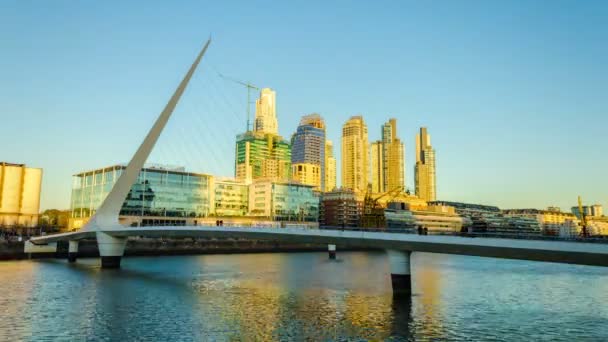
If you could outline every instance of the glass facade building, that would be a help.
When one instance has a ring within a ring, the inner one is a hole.
[[[325,191],[325,175],[326,171],[325,164],[325,141],[326,137],[325,124],[322,118],[317,114],[311,114],[303,117],[295,133],[292,138],[292,145],[291,162],[293,166],[293,175],[294,179],[308,185],[312,185],[318,190]],[[306,177],[300,172],[311,171],[307,173],[310,173],[316,169],[310,165],[317,165],[320,172],[319,176],[311,177]]]
[[[248,212],[248,187],[246,184],[232,180],[216,180],[214,186],[215,191],[214,204],[214,212],[215,216],[227,217],[238,216],[246,216]]]
[[[313,190],[312,186],[305,185],[297,183],[284,182],[260,181],[250,185],[250,215],[266,217],[274,221],[313,222],[317,222],[319,215],[319,197]]]
[[[173,218],[191,218],[208,216],[211,212],[212,184],[212,176],[185,172],[183,168],[143,168],[138,179],[131,189],[123,205],[120,216],[143,216]],[[79,220],[83,225],[85,219],[92,216],[108,194],[126,166],[117,165],[91,171],[80,173],[74,176],[71,200],[71,215],[73,220]]]
[[[288,141],[277,135],[254,132],[248,132],[237,136],[236,146],[235,175],[238,180],[244,181],[249,185],[254,179],[266,178],[276,180],[289,180],[291,173],[291,147]]]

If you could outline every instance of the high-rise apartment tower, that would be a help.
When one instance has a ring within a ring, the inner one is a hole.
[[[333,144],[331,140],[326,139],[325,144],[325,191],[330,192],[328,191],[333,191],[336,187],[336,160],[334,156],[333,148]]]
[[[288,180],[291,176],[291,147],[290,143],[278,135],[278,126],[276,114],[276,93],[269,88],[263,88],[260,93],[260,97],[256,102],[255,124],[254,131],[250,131],[237,135],[235,154],[235,175],[237,179],[248,184],[257,179],[266,179],[280,181]]]
[[[435,151],[431,145],[431,138],[427,131],[426,127],[422,127],[419,134],[416,135],[416,155],[415,178],[415,191],[417,196],[422,199],[428,201],[436,201],[436,168]]]
[[[301,183],[314,186],[314,190],[325,191],[325,168],[326,164],[325,151],[326,138],[325,123],[319,114],[311,114],[303,117],[302,118],[296,132],[292,137],[292,151],[291,158],[293,179]]]
[[[366,192],[368,185],[369,159],[369,153],[368,130],[362,116],[353,116],[343,125],[342,134],[342,187],[360,192]]]
[[[269,88],[263,88],[260,93],[260,97],[256,101],[255,124],[254,131],[269,134],[278,135],[278,123],[276,113],[276,92]]]
[[[237,179],[248,184],[257,179],[265,179],[285,181],[289,179],[291,175],[291,147],[288,141],[277,135],[254,132],[251,131],[237,136],[235,156],[235,175]]]
[[[381,193],[398,189],[405,190],[404,155],[404,145],[397,136],[396,119],[392,118],[382,126],[382,139],[371,144],[371,162],[372,184],[372,192]]]

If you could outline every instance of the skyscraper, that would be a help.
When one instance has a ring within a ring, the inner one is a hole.
[[[249,184],[254,180],[262,178],[267,179],[284,181],[289,179],[291,174],[291,147],[288,141],[277,135],[251,131],[238,135],[236,143],[235,174],[237,179]]]
[[[396,119],[393,118],[383,125],[383,131],[384,163],[384,191],[391,191],[398,188],[404,190],[405,182],[404,145],[397,136]]]
[[[381,193],[397,189],[404,189],[405,182],[404,171],[404,145],[397,136],[396,123],[396,119],[391,119],[382,126],[382,139],[371,144],[371,162],[372,184],[372,192]]]
[[[371,144],[371,169],[372,183],[371,191],[374,193],[379,193],[384,192],[384,162],[383,164],[384,156],[384,151],[382,141],[376,141]]]
[[[302,117],[296,132],[292,138],[292,151],[291,158],[293,179],[305,184],[314,186],[316,190],[325,191],[325,167],[326,163],[325,154],[325,123],[319,114],[311,114]]]
[[[334,190],[336,187],[336,160],[334,156],[333,149],[333,144],[331,140],[326,139],[325,144],[325,191],[328,192]]]
[[[431,145],[431,138],[427,131],[426,127],[422,127],[419,134],[416,135],[416,155],[415,178],[415,191],[417,196],[422,199],[428,201],[432,201],[436,200],[436,175],[435,152]]]
[[[248,184],[257,179],[266,179],[280,181],[288,180],[291,175],[291,147],[290,143],[278,135],[278,126],[276,114],[276,94],[271,88],[263,88],[260,93],[260,97],[256,102],[255,125],[254,130],[237,135],[235,154],[235,175],[237,179]]]
[[[270,134],[278,135],[278,125],[276,113],[276,92],[269,88],[263,88],[260,93],[260,97],[256,101],[255,124],[254,131]]]
[[[342,136],[342,187],[360,192],[366,192],[368,185],[369,159],[369,153],[368,130],[362,116],[353,116],[343,125]]]

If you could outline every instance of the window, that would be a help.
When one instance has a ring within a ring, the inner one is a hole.
[[[95,175],[95,185],[99,185],[102,184],[103,180],[103,173],[101,172],[97,172]]]
[[[114,179],[114,175],[113,170],[107,170],[105,173],[105,183],[112,183]]]

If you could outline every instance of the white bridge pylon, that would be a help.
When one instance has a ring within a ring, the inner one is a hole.
[[[102,268],[118,268],[125,249],[127,238],[114,236],[108,233],[124,228],[119,222],[119,214],[123,204],[130,190],[136,181],[144,165],[173,112],[182,95],[211,42],[211,37],[203,47],[170,99],[141,144],[101,205],[79,232],[58,235],[70,241],[68,259],[71,263],[75,261],[78,247],[78,239],[89,238],[94,234],[98,244]],[[32,239],[25,244],[25,253],[41,251],[49,247],[37,246],[45,243],[44,237]]]
[[[122,228],[123,226],[119,224],[119,214],[123,204],[130,190],[136,181],[143,167],[159,137],[165,127],[191,78],[210,44],[211,40],[210,38],[202,49],[165,107],[141,144],[105,199],[95,213],[89,220],[82,229],[84,231],[91,231],[108,230],[114,228]]]

